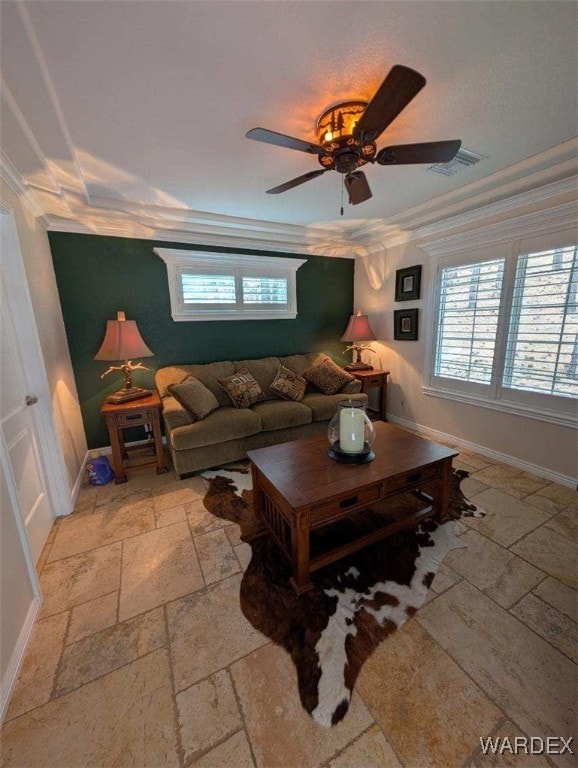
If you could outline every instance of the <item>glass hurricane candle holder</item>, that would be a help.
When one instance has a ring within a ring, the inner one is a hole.
[[[338,402],[337,410],[328,427],[328,439],[331,444],[327,454],[334,460],[342,463],[357,464],[368,463],[376,457],[372,449],[375,438],[375,428],[367,415],[365,403],[351,399]]]

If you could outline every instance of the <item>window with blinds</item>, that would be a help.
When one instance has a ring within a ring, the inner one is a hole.
[[[274,256],[206,252],[165,248],[154,248],[154,252],[166,262],[172,319],[179,322],[198,321],[292,319],[297,318],[297,271],[306,263],[306,259]]]
[[[577,299],[578,277],[577,247],[567,247],[518,256],[514,285],[503,381],[504,386],[515,389],[540,392],[556,395],[578,397],[578,312]]]
[[[281,305],[286,306],[288,301],[288,282],[287,278],[268,277],[242,277],[242,295],[244,303],[254,305],[273,305],[277,306]]]
[[[461,252],[441,255],[434,287],[434,322],[431,331],[427,373],[423,389],[428,394],[519,414],[568,426],[578,426],[578,243],[573,229],[513,241],[491,242],[469,253]]]
[[[434,366],[435,375],[470,382],[489,383],[492,376],[504,270],[504,258],[467,265],[446,267],[441,273],[437,336]]]
[[[206,305],[236,305],[237,295],[235,275],[227,275],[193,274],[182,272],[181,277],[182,300],[185,305],[195,305],[199,304]]]

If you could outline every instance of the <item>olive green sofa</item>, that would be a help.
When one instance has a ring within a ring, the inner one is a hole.
[[[155,376],[156,385],[162,400],[164,422],[167,442],[176,472],[181,478],[194,472],[241,459],[250,450],[326,432],[329,422],[337,410],[337,403],[345,397],[366,402],[368,397],[360,392],[360,381],[349,382],[337,395],[324,395],[309,385],[301,402],[279,399],[270,388],[280,364],[301,375],[329,357],[322,353],[310,353],[279,358],[273,357],[251,360],[213,362],[205,365],[199,364],[172,366],[158,369]],[[221,406],[202,421],[194,422],[188,411],[169,393],[168,386],[182,382],[188,375],[197,378],[214,394]],[[231,375],[245,367],[254,377],[265,394],[265,400],[247,408],[237,408],[233,406],[226,391],[219,384],[218,380]]]

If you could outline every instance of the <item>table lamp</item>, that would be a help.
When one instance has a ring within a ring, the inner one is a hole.
[[[95,360],[112,361],[125,361],[120,365],[111,366],[101,375],[101,379],[116,370],[122,371],[124,378],[124,386],[115,393],[108,397],[107,401],[113,403],[120,403],[150,395],[152,391],[132,385],[132,371],[137,370],[149,370],[140,362],[136,365],[132,363],[132,358],[152,357],[153,353],[145,343],[134,320],[126,320],[124,312],[117,312],[117,319],[107,321],[105,336],[100,348],[94,358]]]
[[[360,353],[364,350],[375,351],[370,345],[357,343],[357,342],[377,340],[370,326],[367,315],[362,314],[359,309],[355,314],[350,317],[349,323],[344,333],[341,338],[341,341],[348,342],[353,342],[344,351],[355,350],[356,354],[355,360],[349,365],[345,366],[346,370],[354,371],[365,370],[371,370],[372,366],[362,362]]]

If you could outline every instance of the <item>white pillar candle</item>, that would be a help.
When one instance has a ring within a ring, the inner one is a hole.
[[[350,453],[360,453],[364,448],[365,423],[363,411],[359,408],[342,408],[340,412],[340,449],[345,452]]]

